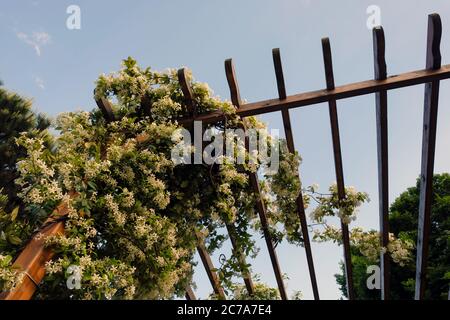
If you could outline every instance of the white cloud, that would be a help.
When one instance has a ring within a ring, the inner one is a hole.
[[[45,89],[45,83],[43,79],[37,76],[35,76],[34,79],[35,82],[38,87],[43,90]]]
[[[17,32],[17,36],[20,40],[29,45],[33,47],[35,51],[38,56],[41,56],[41,48],[45,45],[49,43],[50,43],[51,39],[50,35],[48,33],[44,32],[34,32],[33,31],[31,35],[21,32]]]

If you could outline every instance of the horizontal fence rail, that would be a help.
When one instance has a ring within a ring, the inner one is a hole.
[[[426,69],[409,72],[394,76],[389,77],[385,80],[370,80],[353,83],[341,86],[336,86],[334,90],[328,90],[324,89],[287,96],[284,100],[276,99],[271,99],[250,103],[242,104],[241,108],[236,111],[237,115],[243,117],[259,115],[294,108],[301,107],[328,102],[331,100],[338,100],[376,93],[382,90],[391,90],[423,84],[450,78],[450,63],[436,70],[430,70]],[[207,114],[199,115],[195,120],[207,123],[214,123],[223,120],[223,114],[219,112],[212,112]],[[177,121],[181,124],[188,123],[194,121],[192,117]]]

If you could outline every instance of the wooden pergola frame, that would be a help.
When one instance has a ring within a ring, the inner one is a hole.
[[[345,189],[337,107],[337,101],[363,95],[375,94],[378,164],[380,243],[385,248],[389,242],[388,155],[387,94],[389,90],[425,84],[420,200],[417,247],[415,299],[424,299],[429,241],[432,198],[432,182],[434,165],[439,86],[441,80],[450,79],[450,65],[441,66],[440,44],[442,32],[441,18],[437,13],[428,16],[428,28],[426,69],[388,77],[386,68],[384,31],[381,26],[373,29],[374,65],[374,79],[335,87],[330,42],[328,38],[322,39],[323,56],[325,71],[326,89],[308,92],[287,96],[285,86],[280,53],[279,49],[273,49],[273,59],[278,90],[278,98],[250,103],[242,103],[232,60],[225,60],[225,72],[230,90],[231,100],[239,117],[245,117],[281,111],[288,150],[295,152],[289,109],[319,104],[328,102],[336,177],[339,199],[345,199]],[[15,261],[15,265],[25,271],[26,277],[21,287],[17,291],[0,294],[1,299],[30,299],[45,274],[44,264],[52,257],[51,252],[44,248],[42,240],[34,238]],[[250,185],[257,196],[256,205],[280,294],[282,299],[288,299],[277,255],[268,228],[265,205],[260,195],[259,183],[256,174],[249,172]],[[180,124],[190,128],[193,122],[214,123],[224,120],[224,115],[219,112],[213,112],[206,114],[197,114],[193,94],[184,69],[179,69],[178,77],[190,116],[179,120]],[[296,201],[298,216],[300,221],[313,294],[315,299],[319,301],[319,294],[302,194],[300,193]],[[349,300],[355,299],[351,261],[348,224],[341,223],[346,278]],[[200,237],[198,251],[214,291],[222,299],[226,298],[209,255]],[[380,256],[381,274],[381,299],[389,299],[390,283],[390,257],[385,253]],[[110,103],[105,98],[96,102],[108,121],[116,121]],[[62,233],[64,228],[63,221],[47,224],[41,233],[45,235]],[[246,287],[251,295],[254,291],[251,275],[243,270],[243,276]],[[233,235],[233,224],[226,225],[234,251],[240,252]],[[145,114],[150,114],[151,103],[145,97],[141,103]],[[194,293],[189,286],[186,290],[186,299],[191,300],[196,298]],[[57,217],[66,214],[63,203],[57,210]],[[241,261],[245,264],[245,258],[241,252]]]

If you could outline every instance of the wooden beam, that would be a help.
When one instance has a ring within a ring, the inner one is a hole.
[[[249,103],[245,104],[241,104],[240,108],[236,111],[238,116],[245,117],[280,111],[288,109],[307,106],[327,102],[331,100],[340,100],[375,93],[384,90],[390,90],[402,88],[450,78],[450,64],[434,70],[427,69],[414,71],[388,77],[386,80],[370,80],[358,82],[336,87],[332,90],[325,89],[307,92],[288,96],[284,100],[276,99],[272,99]],[[200,115],[195,119],[207,123],[214,123],[223,120],[225,116],[220,112],[217,111],[206,114]],[[193,118],[181,118],[178,122],[182,124],[193,122]]]
[[[315,300],[319,300],[319,295],[317,282],[313,260],[308,228],[305,211],[302,192],[300,188],[299,194],[296,200],[297,212],[299,217],[306,255],[313,294]],[[279,97],[280,101],[286,98],[286,92],[284,79],[281,59],[280,50],[277,48],[272,50]],[[293,154],[295,153],[295,149],[290,117],[288,109],[283,109],[282,114],[284,129],[287,143],[288,151]]]
[[[14,267],[26,274],[22,282],[14,291],[0,293],[0,300],[30,300],[37,289],[38,284],[41,282],[45,275],[45,263],[51,259],[54,255],[54,252],[50,249],[45,247],[45,240],[48,236],[64,234],[64,223],[63,219],[68,213],[68,208],[66,203],[62,203],[55,209],[50,218],[46,221],[42,227],[25,247],[12,265]]]
[[[288,298],[284,284],[283,278],[274,246],[269,230],[265,205],[261,196],[261,192],[258,179],[257,174],[253,172],[248,172],[250,184],[256,197],[256,208],[259,215],[264,236],[273,268],[277,282],[281,298],[286,301]],[[238,110],[240,109],[241,103],[238,86],[235,74],[234,67],[232,60],[230,59],[225,61],[225,69],[228,83],[231,95],[231,100]],[[248,152],[248,138],[246,135],[246,142],[245,144]],[[245,130],[245,126],[243,126],[244,132]]]
[[[328,103],[333,146],[333,151],[335,166],[335,170],[337,185],[338,196],[339,200],[345,200],[345,188],[343,170],[341,149],[338,118],[336,103],[336,99],[331,99]],[[347,287],[347,291],[349,300],[355,299],[353,281],[353,275],[351,261],[350,241],[349,236],[349,229],[347,224],[341,219],[342,239],[343,243],[345,271]],[[334,90],[335,87],[333,71],[331,50],[330,43],[328,38],[323,38],[322,43],[325,72],[326,84],[328,90]]]
[[[424,299],[426,279],[430,228],[431,212],[431,208],[433,197],[433,178],[435,151],[437,122],[439,90],[439,81],[435,80],[425,85],[424,113],[423,124],[422,152],[420,185],[420,195],[417,248],[416,270],[415,293],[415,299],[419,300]],[[427,50],[426,59],[426,68],[430,70],[438,70],[441,66],[441,59],[440,46],[442,31],[441,17],[437,14],[430,14],[428,20]]]
[[[389,193],[388,188],[389,184],[388,179],[388,130],[387,107],[387,91],[383,90],[376,93],[376,117],[377,139],[378,171],[379,207],[380,235],[380,243],[382,247],[387,248],[389,243]],[[385,58],[385,39],[384,32],[382,27],[375,27],[373,32],[374,67],[376,80],[383,80],[387,78],[387,70]],[[381,278],[381,300],[389,300],[390,282],[390,260],[388,251],[380,254]]]

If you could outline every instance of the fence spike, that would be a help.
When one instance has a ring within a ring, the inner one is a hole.
[[[230,91],[231,99],[232,102],[235,107],[239,109],[241,106],[241,100],[240,93],[238,85],[236,78],[234,66],[232,59],[231,58],[226,60],[225,61],[225,70],[228,83]]]
[[[288,298],[284,284],[283,278],[274,246],[269,230],[265,205],[262,198],[259,184],[257,174],[253,172],[249,172],[248,174],[251,186],[256,196],[256,206],[260,219],[266,243],[278,286],[281,298],[286,301]],[[239,109],[241,105],[241,101],[233,64],[232,59],[225,60],[225,70],[233,104]],[[245,145],[248,152],[248,136],[246,136],[246,141]],[[244,132],[246,129],[244,123],[243,126]]]
[[[219,278],[216,272],[210,256],[207,250],[202,237],[197,233],[196,235],[198,242],[197,246],[197,250],[200,256],[202,262],[207,273],[207,275],[213,288],[215,294],[219,296],[219,298],[225,300],[226,298],[224,291],[220,284]]]
[[[377,139],[378,171],[379,207],[380,239],[380,243],[383,248],[387,248],[389,243],[389,194],[388,171],[388,130],[387,107],[387,91],[383,90],[376,93],[376,121]],[[382,26],[373,28],[374,71],[376,80],[385,80],[387,77],[387,70],[385,58],[385,38]],[[389,300],[390,282],[390,258],[388,252],[380,252],[381,279],[381,300]]]
[[[195,106],[193,94],[192,89],[190,83],[188,83],[188,78],[187,73],[185,68],[181,68],[180,70],[179,68],[177,75],[178,75],[178,79],[185,99],[185,102],[188,108],[188,112],[194,117],[196,116],[196,106]]]
[[[189,301],[193,300],[197,300],[194,292],[191,286],[189,284],[186,288],[185,296],[186,300],[190,300]]]
[[[436,136],[438,108],[439,90],[440,81],[436,80],[425,85],[424,113],[423,122],[422,154],[421,161],[420,194],[417,247],[416,266],[415,299],[419,300],[423,299],[425,292],[427,262],[429,242],[432,198],[433,198],[433,178]],[[426,61],[426,69],[435,70],[441,68],[441,59],[440,46],[442,31],[441,17],[437,14],[430,14],[428,20],[427,50]]]
[[[153,116],[151,114],[151,107],[152,103],[150,97],[148,93],[145,93],[141,100],[141,108],[144,115],[149,117]]]
[[[333,147],[334,160],[337,185],[338,197],[341,200],[345,199],[345,188],[343,170],[341,148],[340,141],[338,117],[335,98],[334,99],[329,100],[329,110]],[[350,241],[349,236],[349,229],[347,224],[341,219],[341,225],[344,254],[345,273],[346,277],[348,297],[351,300],[355,299],[353,281],[353,275],[351,261]],[[324,61],[327,90],[334,90],[335,88],[330,42],[328,38],[322,38],[323,57]]]
[[[229,236],[230,240],[232,244],[233,250],[237,255],[239,260],[239,262],[241,265],[241,271],[244,282],[247,290],[250,296],[254,294],[255,292],[254,286],[250,271],[245,271],[243,266],[247,265],[246,264],[245,256],[238,244],[235,236],[236,230],[235,226],[233,224],[227,223],[226,222],[226,226]]]
[[[297,212],[299,217],[307,260],[313,293],[315,300],[319,300],[319,296],[317,282],[313,260],[308,228],[305,211],[302,192],[300,188],[299,194],[296,200]],[[286,98],[286,92],[283,72],[280,51],[278,48],[272,50],[274,66],[276,75],[279,98],[281,100]],[[295,149],[290,117],[288,109],[283,109],[282,114],[283,124],[287,143],[288,151],[293,154],[295,153]]]
[[[101,111],[104,117],[107,122],[111,122],[115,121],[115,118],[112,107],[108,99],[101,97],[103,98],[100,98],[95,100],[97,105]]]

